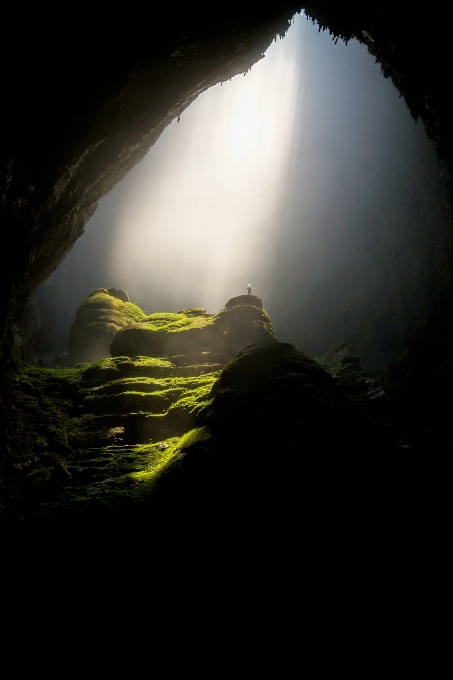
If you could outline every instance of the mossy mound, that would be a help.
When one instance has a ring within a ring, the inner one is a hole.
[[[330,374],[321,367],[317,362],[287,343],[263,343],[242,350],[225,368],[212,393],[214,399],[200,416],[200,423],[205,425],[224,440],[240,436],[242,441],[253,442],[253,447],[263,447],[263,452],[271,446],[284,447],[301,454],[314,453],[338,446],[347,446],[349,450],[358,450],[369,445],[369,440],[376,428],[361,410],[339,390]]]
[[[174,375],[176,369],[175,365],[172,361],[157,358],[136,356],[137,357],[119,356],[117,357],[103,359],[93,364],[86,365],[82,364],[80,365],[83,370],[83,380],[89,382],[91,386],[99,385],[114,380],[130,377],[139,377],[143,376],[152,377],[156,377],[170,376]]]
[[[264,531],[278,522],[281,531],[289,529],[295,540],[297,525],[307,517],[321,514],[327,497],[333,505],[348,502],[343,495],[351,492],[355,479],[360,478],[364,489],[370,490],[369,480],[382,479],[381,462],[383,452],[397,449],[383,424],[374,422],[357,404],[346,396],[329,373],[308,356],[285,343],[265,343],[243,349],[225,368],[211,393],[212,399],[200,412],[196,421],[197,427],[188,439],[180,445],[178,454],[155,490],[163,514],[184,507],[189,525],[206,523],[207,511],[219,526],[221,522],[252,538],[256,523]]]
[[[243,389],[249,387],[257,387],[263,382],[289,374],[302,374],[310,378],[314,383],[331,386],[333,382],[331,376],[315,361],[288,343],[262,343],[247,347],[240,351],[232,361],[227,364],[223,370],[220,378],[215,385],[215,390],[220,390],[239,386]]]
[[[197,414],[209,402],[211,389],[219,373],[203,374],[198,366],[177,366],[171,361],[146,357],[118,357],[70,369],[46,369],[30,366],[18,372],[15,381],[15,389],[21,415],[15,436],[14,449],[18,454],[9,457],[5,469],[9,483],[5,508],[7,517],[39,517],[43,514],[59,512],[82,513],[94,508],[101,513],[109,511],[115,515],[127,501],[132,508],[140,495],[138,488],[144,480],[149,485],[153,473],[166,461],[179,437],[193,428]],[[129,477],[133,473],[141,473],[140,479]]]
[[[211,370],[217,370],[245,346],[259,342],[276,341],[271,320],[263,309],[261,300],[255,296],[239,296],[228,301],[225,307],[216,315],[207,313],[204,308],[193,308],[182,310],[178,313],[162,312],[147,315],[138,307],[129,302],[127,292],[112,288],[94,290],[78,308],[75,320],[71,328],[68,365],[72,366],[86,362],[97,362],[111,355],[115,357],[126,356],[130,357],[145,356],[159,358],[172,357],[178,365],[177,356],[184,356],[183,363],[187,364],[187,356],[192,364],[212,363]]]
[[[79,307],[76,314],[76,318],[71,328],[70,335],[68,365],[73,366],[82,362],[94,362],[108,356],[111,342],[116,333],[127,325],[137,323],[147,316],[138,306],[131,303],[126,292],[118,289],[95,289]]]
[[[175,313],[154,313],[143,318],[140,322],[139,329],[147,329],[151,331],[164,332],[177,332],[205,328],[213,323],[215,315],[209,314],[204,310],[200,309],[194,310],[190,309]]]
[[[182,434],[194,426],[196,414],[206,403],[213,385],[220,373],[209,370],[203,371],[204,365],[189,365],[177,366],[171,361],[148,357],[117,357],[103,360],[82,370],[78,397],[80,406],[86,412],[96,416],[96,421],[101,427],[122,428],[122,441],[131,444],[144,443]]]
[[[131,356],[142,355],[158,357],[169,357],[180,354],[185,355],[195,354],[195,362],[199,362],[199,353],[206,352],[217,354],[222,365],[244,347],[251,344],[276,340],[271,320],[262,307],[261,301],[253,296],[241,296],[248,299],[248,304],[232,305],[222,310],[216,315],[207,314],[203,309],[185,310],[177,314],[152,314],[133,326],[117,331],[110,348],[112,356],[126,355]],[[256,299],[258,307],[252,304]]]
[[[71,482],[61,487],[53,498],[46,498],[40,505],[38,510],[41,518],[60,521],[72,519],[79,523],[85,521],[90,524],[104,518],[114,522],[137,513],[142,514],[146,504],[152,501],[155,489],[179,455],[179,438],[175,437],[159,443],[130,446],[121,446],[92,449],[84,459],[74,462],[70,468],[72,476]]]

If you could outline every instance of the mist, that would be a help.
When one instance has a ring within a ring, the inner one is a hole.
[[[249,282],[272,318],[278,339],[288,342],[309,353],[322,354],[337,337],[358,335],[377,319],[387,319],[389,337],[381,339],[381,364],[390,361],[395,351],[395,333],[402,335],[426,302],[419,291],[435,274],[429,262],[442,257],[444,210],[437,198],[441,189],[441,168],[421,123],[416,124],[391,81],[384,78],[373,56],[358,41],[337,42],[299,14],[284,39],[274,42],[263,59],[247,73],[206,91],[166,129],[145,159],[101,201],[84,234],[39,292],[53,325],[53,345],[65,350],[77,306],[96,287],[122,287],[146,312],[174,311],[197,306],[216,313],[230,297],[243,294]]]

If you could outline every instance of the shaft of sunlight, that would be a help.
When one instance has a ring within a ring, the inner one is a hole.
[[[245,292],[245,287],[250,280],[258,295],[265,298],[268,284],[263,273],[271,267],[279,212],[284,195],[299,97],[300,46],[303,27],[302,17],[297,16],[286,37],[273,43],[262,60],[245,76],[238,76],[203,93],[183,114],[179,124],[175,121],[166,129],[146,159],[132,173],[129,192],[117,211],[110,256],[112,278],[123,288],[136,291],[135,297],[146,302],[148,311],[157,310],[164,302],[169,308],[169,297],[175,309],[200,305],[216,312],[231,297]]]

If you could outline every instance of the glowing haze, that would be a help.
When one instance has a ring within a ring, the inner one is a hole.
[[[280,204],[284,199],[298,97],[298,64],[300,17],[296,17],[297,22],[285,39],[272,44],[265,57],[244,76],[238,76],[205,92],[183,113],[179,125],[175,120],[164,132],[150,154],[128,178],[130,189],[118,209],[110,253],[106,254],[110,265],[110,279],[133,293],[148,309],[181,308],[202,305],[210,311],[218,311],[231,296],[245,293],[245,287],[250,281],[259,295],[266,297],[266,271],[272,265],[274,232],[278,227]]]
[[[101,201],[85,232],[42,289],[63,351],[78,304],[96,287],[124,288],[145,311],[175,311],[196,305],[216,313],[229,298],[244,293],[249,282],[271,316],[279,339],[292,343],[310,354],[322,354],[335,339],[360,333],[358,349],[371,355],[379,342],[381,366],[393,358],[395,332],[401,333],[424,302],[417,283],[436,276],[431,265],[447,255],[442,236],[449,224],[439,192],[443,191],[439,164],[421,123],[415,124],[392,82],[384,78],[373,56],[356,41],[336,43],[303,16],[297,15],[285,38],[273,43],[262,60],[247,73],[206,91],[166,129],[149,154]]]

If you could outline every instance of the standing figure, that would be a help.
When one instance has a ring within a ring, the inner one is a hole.
[[[247,288],[246,286],[246,290],[249,292],[246,294],[251,295],[251,292],[252,288],[251,284],[248,284]]]

